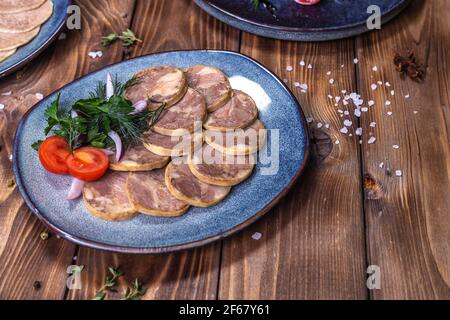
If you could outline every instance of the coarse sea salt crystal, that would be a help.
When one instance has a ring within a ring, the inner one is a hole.
[[[5,105],[4,104],[0,104],[0,110],[1,110],[5,109]]]
[[[350,103],[346,100],[343,100],[343,105],[346,106]]]
[[[101,57],[103,56],[103,52],[101,51],[92,51],[88,53],[88,56],[92,58],[92,59],[96,59],[97,57]]]
[[[418,111],[414,110],[416,111],[413,111],[414,114],[418,114]]]
[[[387,87],[391,87],[391,84],[389,82],[385,82],[385,84]]]
[[[354,111],[354,115],[357,117],[360,117],[361,115],[361,111],[359,109],[355,109]]]
[[[329,99],[333,99],[333,96],[329,94],[328,97]]]
[[[379,164],[379,168],[383,168],[384,166],[384,162],[382,162]]]
[[[391,101],[387,100],[386,99],[385,105],[387,106],[391,105]]]
[[[377,66],[375,66],[371,69],[376,72],[377,70],[378,72],[378,70]]]
[[[310,64],[308,64],[307,68],[310,69],[312,69],[314,67]]]
[[[335,142],[336,145],[339,145],[340,143],[339,139],[338,141],[337,139]]]
[[[289,72],[293,71],[293,67],[292,66],[288,66],[287,65],[286,70]]]
[[[395,95],[395,91],[393,90],[392,89],[390,93],[392,97],[393,96]]]
[[[300,87],[301,89],[306,91],[307,89],[308,91],[308,85],[305,83],[301,84],[300,83]]]
[[[408,94],[406,95],[405,96],[406,99],[410,98],[410,94]]]
[[[44,98],[43,94],[39,93],[36,93],[35,96],[38,100],[42,100]]]
[[[306,119],[307,123],[312,123],[313,122],[313,118],[311,117],[307,117]]]
[[[375,84],[371,84],[371,90],[373,91],[377,89],[377,85]]]
[[[387,115],[390,116],[393,114],[390,110],[388,113],[387,111]]]
[[[374,105],[376,103],[372,100],[370,100],[369,99],[368,104],[369,107]]]
[[[352,121],[347,119],[344,121],[344,125],[347,127],[350,127],[352,125]]]
[[[232,88],[238,90],[242,91],[249,95],[255,102],[259,110],[263,113],[267,111],[272,103],[272,101],[270,97],[261,85],[245,77],[236,75],[237,76],[232,76],[229,80]]]
[[[331,75],[331,71],[327,71],[326,75]]]
[[[396,145],[391,146],[395,149],[399,149],[399,147],[400,146]]]
[[[361,110],[363,112],[368,112],[368,108],[366,107],[362,107]]]
[[[332,77],[329,81],[330,84],[334,84],[335,81]]]
[[[323,124],[319,122],[318,124],[317,122],[317,127],[318,129],[322,128]]]
[[[401,177],[402,175],[402,171],[400,170],[396,170],[395,172],[397,177]]]
[[[374,137],[370,137],[368,141],[368,144],[373,144],[376,140],[376,138]]]
[[[377,81],[377,84],[381,86],[382,84],[383,86],[383,82],[381,81]]]
[[[356,58],[353,60],[354,64],[356,64],[360,61]]]
[[[337,102],[338,104],[341,99],[341,97],[337,96],[335,98],[336,104]]]
[[[300,83],[298,82],[294,82],[294,86],[296,87],[300,87]]]
[[[305,66],[305,61],[301,60],[303,61],[300,61],[300,64],[299,62],[300,66]]]
[[[347,134],[348,132],[348,131],[347,127],[343,127],[345,128],[341,128],[340,131],[342,133]]]
[[[252,239],[253,239],[257,241],[261,239],[262,238],[262,234],[260,232],[256,232],[252,235]]]
[[[4,96],[8,96],[12,95],[12,91],[7,91],[9,92],[4,92],[0,95]]]
[[[370,127],[374,127],[372,128],[376,127],[376,122],[371,122],[370,125]]]
[[[67,34],[63,32],[59,35],[58,40],[65,40],[67,38]]]
[[[326,123],[328,124],[325,124],[325,128],[328,129],[330,128],[330,124]]]
[[[342,109],[338,109],[337,111],[342,114],[343,112],[343,110]]]
[[[344,113],[344,115],[349,115],[350,114],[349,111],[345,110]]]
[[[356,135],[361,136],[363,131],[363,129],[361,128],[357,128],[355,131],[355,133]]]

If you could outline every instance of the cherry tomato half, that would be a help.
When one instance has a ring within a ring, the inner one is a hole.
[[[72,176],[84,181],[94,181],[99,179],[105,174],[109,167],[109,160],[107,155],[101,150],[96,148],[90,147],[83,147],[74,151],[73,154],[69,155],[66,161],[69,171]]]
[[[70,154],[70,148],[68,142],[64,138],[57,136],[53,136],[46,139],[41,145],[39,149],[39,158],[41,163],[46,170],[52,173],[57,174],[65,174],[69,173],[68,165],[67,167],[66,163],[66,159]]]

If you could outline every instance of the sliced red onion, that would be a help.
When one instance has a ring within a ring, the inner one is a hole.
[[[119,162],[123,155],[123,145],[120,136],[114,131],[112,131],[108,133],[108,136],[114,141],[116,149],[116,160]]]
[[[111,98],[114,94],[114,87],[111,74],[109,73],[107,74],[106,89],[106,98],[107,100]]]
[[[104,155],[110,156],[115,154],[115,152],[112,152],[114,151],[108,149],[104,149],[100,148],[100,150],[104,153],[106,154]]]
[[[74,118],[78,117],[78,113],[77,112],[72,110],[71,113],[71,117]]]
[[[143,100],[140,100],[133,104],[134,111],[130,113],[132,115],[140,113],[146,109],[147,107],[147,101]]]
[[[73,178],[71,187],[68,193],[67,198],[69,200],[74,200],[78,198],[82,195],[83,185],[84,187],[84,181],[80,180],[76,178]]]

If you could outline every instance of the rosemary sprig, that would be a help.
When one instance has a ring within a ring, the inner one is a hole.
[[[136,280],[132,283],[131,287],[127,287],[126,291],[125,292],[125,296],[120,300],[140,300],[141,297],[144,296],[147,291],[147,288],[142,287],[142,285],[138,279],[134,279]]]
[[[103,300],[106,296],[106,290],[108,290],[116,286],[116,282],[119,277],[123,275],[119,268],[115,267],[110,267],[108,268],[110,275],[111,276],[107,276],[103,285],[97,292],[93,299],[91,300]]]
[[[139,38],[138,39],[132,30],[128,29],[127,30],[122,32],[122,35],[118,35],[117,33],[112,33],[106,36],[102,37],[101,42],[102,46],[106,47],[114,43],[115,41],[120,40],[123,42],[123,46],[128,47],[135,44],[137,42],[143,42]]]

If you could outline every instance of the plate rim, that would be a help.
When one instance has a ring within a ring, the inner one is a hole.
[[[224,53],[239,56],[248,60],[261,68],[276,80],[291,97],[297,106],[297,111],[300,116],[300,120],[305,130],[305,141],[303,149],[304,158],[294,176],[278,195],[268,204],[245,221],[234,227],[212,236],[202,239],[175,245],[156,247],[133,247],[114,245],[91,240],[81,237],[72,235],[51,223],[40,211],[31,199],[23,183],[17,157],[19,138],[26,120],[29,116],[42,102],[39,102],[32,106],[23,116],[16,129],[13,144],[13,171],[19,191],[25,202],[33,213],[47,228],[63,238],[76,244],[91,248],[113,252],[139,254],[152,254],[167,253],[197,248],[225,238],[234,234],[242,230],[258,220],[262,217],[271,209],[290,191],[297,181],[303,174],[310,159],[310,137],[305,115],[301,106],[298,100],[289,88],[278,76],[256,60],[243,53],[227,50],[193,49],[195,50],[173,50],[157,52],[114,63],[103,67],[93,72],[87,74],[55,90],[46,97],[52,96],[70,85],[81,81],[87,77],[104,71],[110,67],[122,64],[130,61],[160,54],[179,52],[185,52]]]
[[[372,30],[362,29],[366,26],[364,22],[357,22],[340,27],[305,28],[281,26],[272,25],[264,23],[258,23],[236,15],[222,9],[213,4],[208,0],[193,0],[203,11],[224,23],[240,30],[260,36],[282,40],[295,41],[326,41],[342,39],[358,35]],[[401,0],[401,2],[391,9],[382,14],[381,21],[383,25],[388,22],[405,9],[413,0]]]
[[[30,62],[36,58],[46,49],[53,43],[62,31],[67,20],[68,16],[67,8],[73,4],[71,0],[67,0],[68,2],[64,19],[57,27],[50,37],[46,40],[29,55],[26,57],[7,68],[2,71],[0,69],[0,79],[4,78],[9,75],[13,73],[19,69],[24,65]],[[25,47],[29,44],[24,45],[19,48]]]

